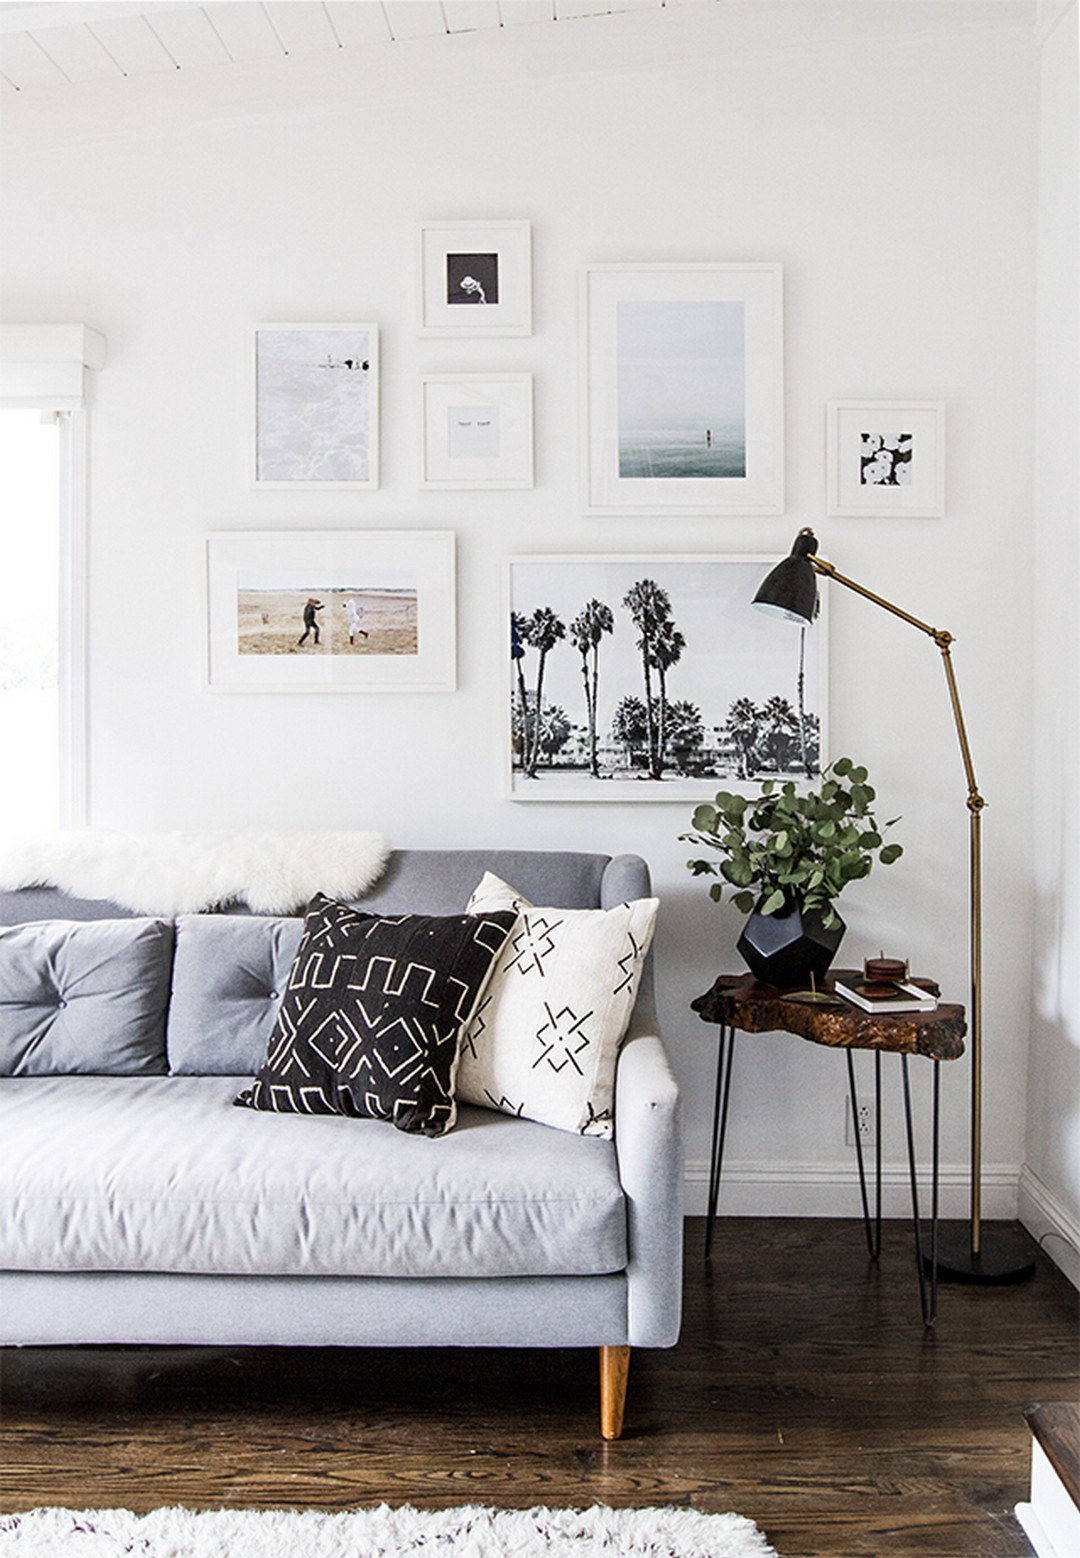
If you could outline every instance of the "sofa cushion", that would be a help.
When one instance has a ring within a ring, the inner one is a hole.
[[[619,1271],[626,1263],[626,1214],[612,1143],[572,1136],[485,1110],[462,1108],[456,1130],[436,1141],[389,1130],[383,1122],[317,1115],[292,1117],[231,1107],[242,1077],[75,1078],[8,1078],[0,1088],[0,1265],[9,1269],[415,1277],[569,1275]]]
[[[512,909],[475,915],[379,917],[319,895],[308,910],[284,997],[255,1083],[235,1100],[241,1106],[286,1113],[330,1113],[389,1120],[398,1130],[438,1137],[453,1126],[457,1110],[453,1091],[462,1027],[469,1020],[516,917]]]
[[[303,919],[221,914],[195,914],[178,917],[171,998],[166,1033],[169,1070],[175,1074],[216,1075],[253,1075],[263,1062],[303,928]]]
[[[0,1074],[30,1076],[63,1073],[135,1074],[160,1073],[165,1070],[165,1024],[173,946],[173,924],[149,917],[88,922],[50,920],[0,928]]]
[[[502,880],[487,872],[468,903],[473,914],[512,907],[519,915],[483,997],[464,1035],[457,1085],[459,1099],[589,1135],[612,1136],[614,1080],[619,1047],[629,1024],[658,909],[657,898],[642,899],[606,910],[569,910],[536,907]]]

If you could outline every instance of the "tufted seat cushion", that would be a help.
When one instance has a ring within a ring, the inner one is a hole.
[[[268,1275],[423,1277],[589,1275],[622,1270],[627,1260],[626,1210],[612,1142],[576,1136],[485,1110],[462,1108],[456,1129],[437,1141],[396,1131],[384,1122],[331,1116],[281,1115],[233,1108],[232,1099],[245,1079],[235,1077],[31,1078],[9,1080],[0,1096],[0,1267],[14,1270],[175,1272]],[[78,1140],[78,1151],[57,1152],[55,1143]]]
[[[0,1074],[19,1076],[91,1073],[116,1075],[165,1072],[165,1011],[168,1000],[174,935],[171,922],[147,917],[89,922],[50,920],[0,928]]]

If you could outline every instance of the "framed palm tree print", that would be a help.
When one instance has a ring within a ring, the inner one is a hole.
[[[755,792],[763,778],[811,782],[820,774],[826,748],[826,591],[822,591],[822,614],[812,629],[800,629],[752,609],[752,598],[777,557],[696,555],[522,556],[509,558],[505,588],[507,645],[506,748],[510,796],[523,801],[678,801],[709,798],[720,788]]]

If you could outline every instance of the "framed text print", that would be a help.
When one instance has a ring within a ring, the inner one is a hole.
[[[694,264],[589,266],[581,285],[581,363],[583,506],[588,514],[716,514],[777,515],[783,511],[783,373],[782,272],[780,264]]]
[[[527,336],[532,334],[531,261],[531,227],[528,221],[494,221],[486,222],[432,222],[421,227],[421,334],[428,336]]]
[[[812,628],[797,628],[754,610],[750,602],[777,558],[715,555],[613,556],[517,556],[509,559],[506,594],[506,766],[512,799],[535,801],[678,801],[710,799],[720,787],[751,793],[766,778],[804,783],[819,776],[825,739],[826,641],[824,613]]]
[[[829,515],[844,516],[941,517],[944,513],[944,404],[940,402],[879,402],[843,401],[829,403],[827,411],[827,506]]]
[[[261,486],[284,489],[371,488],[378,487],[378,330],[374,324],[338,325],[261,325],[255,330],[254,447],[254,481]]]
[[[473,489],[508,489],[533,487],[532,376],[526,373],[510,374],[448,374],[424,376],[422,388],[422,488]]]
[[[206,543],[209,686],[215,689],[276,692],[451,691],[455,686],[455,600],[453,532],[400,530],[386,531],[292,532],[240,532],[211,535]]]

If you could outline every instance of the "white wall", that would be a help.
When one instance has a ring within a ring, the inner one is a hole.
[[[1038,347],[1035,542],[1035,680],[1036,862],[1035,971],[1029,1083],[1027,1152],[1020,1204],[1026,1222],[1075,1281],[1080,1281],[1080,827],[1076,818],[1080,765],[1080,635],[1077,631],[1076,603],[1080,590],[1079,487],[1076,464],[1080,333],[1077,315],[1077,278],[1080,271],[1077,190],[1077,7],[1059,3],[1047,6],[1042,40],[1038,278]]]
[[[394,47],[373,64],[347,53],[139,84],[9,110],[4,309],[9,320],[81,319],[106,333],[110,355],[93,404],[91,548],[91,806],[93,823],[115,829],[377,827],[397,846],[479,844],[638,850],[649,859],[664,905],[657,960],[664,1023],[688,1102],[691,1207],[703,1207],[715,1036],[687,1008],[718,971],[736,968],[737,914],[716,909],[684,870],[686,806],[515,806],[502,791],[503,559],[514,551],[783,552],[804,523],[843,570],[957,636],[955,655],[986,811],[986,1216],[1012,1214],[1023,1153],[1032,920],[1032,431],[1037,58],[1030,26],[963,27],[982,7],[935,8],[935,32],[724,52],[724,7],[696,6],[574,23]],[[785,265],[788,513],[781,519],[583,519],[577,490],[576,285],[585,261],[778,259]],[[295,697],[210,695],[203,686],[202,536],[217,529],[452,526],[459,538],[459,693],[439,696]],[[965,999],[967,816],[962,772],[937,654],[929,641],[850,595],[832,600],[832,748],[866,763],[907,855],[845,896],[846,961],[885,947]],[[383,330],[383,486],[376,494],[288,495],[249,486],[249,351],[255,321],[376,319]],[[729,1210],[854,1213],[839,1057],[789,1037],[742,1041],[729,1150]],[[943,520],[824,519],[824,405],[840,398],[944,400],[948,408],[948,514]],[[418,374],[495,367],[536,374],[537,488],[522,494],[419,493],[417,486]],[[527,217],[534,223],[536,334],[526,341],[419,341],[414,258],[422,218]],[[965,1211],[968,1066],[944,1068],[946,1210]],[[898,1083],[888,1067],[890,1206],[904,1208]],[[921,1102],[930,1068],[913,1066]]]

